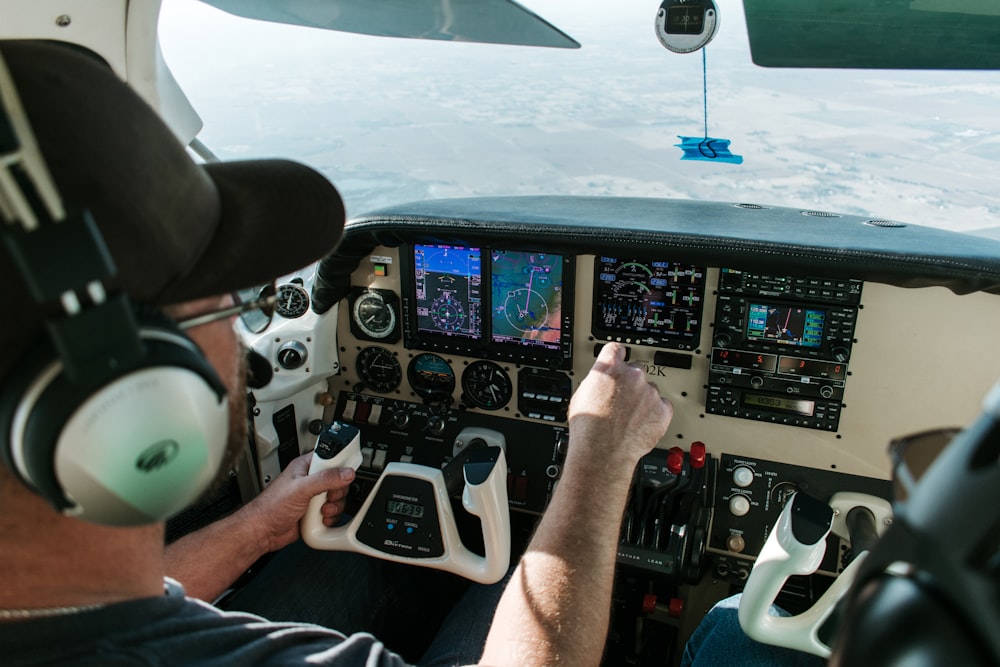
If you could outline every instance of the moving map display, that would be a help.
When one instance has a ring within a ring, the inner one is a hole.
[[[563,282],[563,258],[559,255],[531,252],[492,250],[491,255],[492,341],[496,343],[512,343],[525,346],[534,346],[549,350],[559,350],[561,337]]]
[[[748,339],[768,340],[778,343],[813,348],[818,348],[822,345],[826,313],[823,309],[764,303],[750,303],[749,309],[746,335]]]

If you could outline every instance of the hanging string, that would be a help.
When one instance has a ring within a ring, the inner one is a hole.
[[[707,140],[708,136],[707,92],[707,62],[706,53],[707,49],[703,48],[701,50],[702,54],[703,74],[703,104],[704,126],[704,135]]]
[[[731,142],[727,139],[709,137],[708,130],[707,75],[707,62],[706,49],[702,47],[703,87],[703,127],[704,131],[702,137],[690,137],[678,135],[682,143],[676,144],[684,153],[681,160],[705,160],[741,164],[743,160],[742,156],[731,154],[729,147]]]
[[[703,107],[704,129],[704,138],[699,144],[698,149],[702,156],[709,159],[714,159],[718,158],[718,154],[708,136],[707,88],[707,65],[706,48],[701,48],[702,55],[703,73]]]

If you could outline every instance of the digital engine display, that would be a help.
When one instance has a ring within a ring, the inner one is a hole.
[[[747,322],[746,335],[748,339],[772,342],[809,348],[820,348],[822,344],[826,314],[826,310],[805,307],[764,303],[750,303]]]
[[[643,261],[634,259],[600,256],[595,259],[595,310],[593,317],[595,335],[605,336],[624,333],[647,345],[691,349],[697,345],[701,328],[705,275],[705,268],[666,261]]]
[[[479,248],[438,244],[430,245],[418,244],[413,247],[413,271],[415,288],[416,328],[419,333],[478,339],[482,337],[482,270],[481,253]]]
[[[563,282],[563,259],[561,255],[534,252],[491,250],[491,339],[493,343],[512,344],[557,351],[561,342]]]

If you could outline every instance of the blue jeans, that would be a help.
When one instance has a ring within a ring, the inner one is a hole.
[[[496,606],[507,580],[487,586],[473,583],[449,573],[389,562],[353,553],[313,550],[300,541],[280,550],[249,583],[218,605],[226,610],[250,612],[271,620],[313,623],[348,634],[369,632],[398,654],[422,667],[450,667],[477,663],[481,655]]]
[[[740,627],[738,619],[739,594],[725,599],[716,604],[705,616],[690,638],[683,652],[681,667],[818,667],[826,664],[825,660],[807,653],[760,643],[749,638]],[[769,612],[771,615],[788,616],[787,612],[773,606]]]

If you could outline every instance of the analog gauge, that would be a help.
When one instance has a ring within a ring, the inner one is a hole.
[[[352,311],[353,321],[359,331],[369,338],[377,340],[386,339],[396,332],[397,316],[393,305],[381,292],[368,290],[359,294],[354,301]]]
[[[456,384],[454,372],[448,362],[436,354],[428,353],[422,353],[413,358],[408,367],[407,376],[413,391],[423,398],[430,400],[442,400],[451,396]]]
[[[464,371],[462,377],[462,388],[466,399],[477,407],[487,410],[499,410],[508,403],[512,396],[513,389],[511,380],[507,373],[497,364],[491,361],[480,360],[472,363]]]
[[[356,370],[360,378],[368,388],[380,393],[388,393],[396,389],[402,381],[402,369],[395,355],[386,348],[375,346],[363,348],[356,359]]]
[[[301,316],[306,313],[309,305],[309,298],[308,294],[304,288],[294,284],[284,284],[278,287],[275,308],[276,312],[286,318],[293,319]]]

